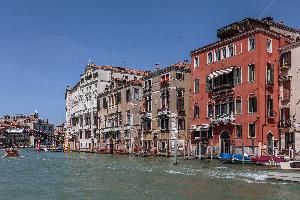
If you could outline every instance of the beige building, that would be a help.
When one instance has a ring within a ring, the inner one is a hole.
[[[97,102],[98,95],[104,92],[106,87],[111,84],[111,81],[115,78],[122,78],[130,80],[140,79],[144,75],[144,71],[135,70],[121,67],[105,66],[98,66],[90,62],[86,67],[83,74],[81,74],[80,79],[74,87],[67,87],[65,95],[66,105],[66,131],[65,144],[66,150],[71,150],[90,151],[91,148],[98,147],[100,136],[100,132],[98,129]]]
[[[152,73],[143,79],[143,94],[142,103],[143,103],[141,115],[141,127],[142,131],[141,138],[141,144],[143,153],[166,155],[172,155],[173,153],[176,135],[178,135],[178,146],[179,154],[184,152],[189,145],[190,136],[189,131],[189,103],[191,83],[190,74],[190,64],[186,62],[181,62],[159,70],[158,64],[156,71]]]
[[[280,96],[279,100],[280,104],[280,113],[279,130],[281,137],[281,150],[287,150],[290,148],[295,149],[296,153],[300,153],[300,89],[300,43],[299,41],[292,44],[288,45],[281,49],[280,84]]]
[[[132,80],[128,80],[127,78],[113,78],[110,84],[105,89],[105,91],[98,96],[98,113],[99,119],[100,141],[100,151],[103,153],[133,153],[137,149],[139,144],[140,126],[140,100],[142,92],[142,84],[141,80],[136,79]]]

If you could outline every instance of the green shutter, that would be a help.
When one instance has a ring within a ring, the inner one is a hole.
[[[209,79],[207,75],[206,78],[206,91],[209,91],[210,87],[209,89]]]

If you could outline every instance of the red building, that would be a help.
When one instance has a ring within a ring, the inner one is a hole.
[[[191,52],[192,64],[191,72],[194,83],[192,88],[191,103],[191,129],[192,145],[195,150],[200,140],[202,144],[202,152],[207,147],[213,146],[216,153],[224,152],[229,153],[233,152],[240,153],[243,144],[246,153],[253,154],[273,154],[275,149],[279,147],[279,133],[278,129],[279,115],[279,68],[280,60],[279,49],[286,44],[293,42],[299,35],[299,31],[279,23],[274,22],[272,18],[268,17],[263,19],[253,19],[247,18],[217,30],[217,35],[220,40],[216,42],[195,50]]]

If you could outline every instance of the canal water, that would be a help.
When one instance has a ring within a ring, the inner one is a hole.
[[[172,164],[172,158],[158,157],[144,157],[90,154],[84,153],[59,153],[43,152],[39,153],[31,149],[20,149],[21,156],[17,158],[7,158],[0,155],[0,199],[24,199],[28,200],[43,199],[51,200],[58,199],[88,199],[209,199],[294,199],[292,200],[300,199],[300,184],[287,182],[275,181],[267,179],[267,173],[264,168],[250,165],[227,165],[219,163],[218,161],[208,162],[196,160],[183,160],[179,159],[177,167]]]

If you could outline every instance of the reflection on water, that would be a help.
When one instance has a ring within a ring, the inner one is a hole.
[[[179,164],[175,167],[172,163],[172,158],[158,157],[154,158],[150,157],[146,158],[130,156],[106,155],[78,153],[57,153],[43,152],[39,153],[29,149],[21,150],[21,157],[15,158],[10,158],[0,157],[0,199],[242,199],[298,199],[300,195],[300,184],[295,183],[272,181],[267,179],[267,173],[263,168],[250,165],[222,165],[218,161],[208,162],[196,160],[179,160]]]

